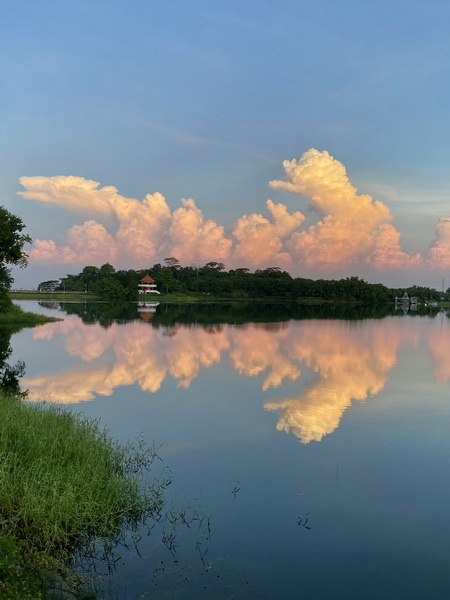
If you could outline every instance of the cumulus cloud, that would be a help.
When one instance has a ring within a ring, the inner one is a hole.
[[[28,191],[19,193],[26,199],[47,203],[56,204],[76,213],[100,215],[114,220],[116,224],[114,231],[109,232],[104,224],[91,219],[80,225],[73,226],[67,233],[67,245],[59,246],[52,240],[37,240],[29,254],[31,261],[99,265],[106,262],[129,268],[143,266],[162,260],[164,256],[171,255],[178,256],[186,263],[201,261],[227,261],[232,242],[225,235],[223,226],[205,218],[192,199],[182,200],[182,207],[172,213],[162,193],[148,194],[143,201],[121,196],[115,187],[99,187],[100,183],[78,177],[52,177],[21,177],[20,182]]]
[[[429,262],[432,267],[446,268],[450,268],[450,217],[441,217],[436,226],[436,238],[430,246],[429,257]]]
[[[57,246],[53,240],[44,240],[36,239],[33,248],[28,253],[31,261],[40,262],[52,262],[62,264],[72,264],[78,262],[78,255],[68,246]]]
[[[305,219],[304,215],[299,211],[289,214],[285,205],[281,204],[275,204],[269,199],[266,204],[273,221],[271,222],[261,214],[244,215],[237,220],[233,229],[233,234],[237,241],[232,261],[237,264],[245,264],[252,267],[266,266],[273,263],[279,266],[288,267],[291,263],[291,258],[288,252],[283,251],[283,242]]]
[[[332,157],[328,152],[311,149],[303,154],[302,158],[283,162],[287,181],[270,181],[272,188],[303,195],[309,200],[312,209],[323,218],[305,231],[294,233],[288,243],[288,248],[294,261],[309,268],[313,267],[328,269],[340,268],[358,264],[367,264],[375,268],[405,267],[420,264],[421,260],[420,255],[410,255],[400,249],[399,242],[400,235],[390,223],[392,216],[388,208],[383,202],[375,201],[368,194],[358,195],[357,190],[349,181],[344,165]]]
[[[240,267],[260,268],[278,266],[291,270],[292,274],[327,273],[353,274],[355,266],[370,271],[424,267],[445,268],[450,267],[450,217],[442,217],[436,227],[436,240],[431,244],[428,256],[407,252],[401,247],[400,233],[392,224],[393,216],[386,205],[366,194],[360,194],[347,175],[345,166],[326,151],[310,149],[299,158],[282,162],[286,178],[269,182],[271,189],[300,195],[307,199],[318,220],[303,229],[305,218],[300,210],[289,212],[285,204],[266,201],[267,215],[259,213],[245,214],[237,218],[229,235],[222,225],[206,217],[193,199],[181,199],[181,206],[172,211],[163,195],[159,193],[148,194],[143,201],[122,196],[114,186],[101,187],[98,182],[74,176],[22,177],[19,182],[25,189],[20,195],[28,200],[57,205],[89,219],[69,229],[64,245],[59,245],[53,240],[37,239],[30,255],[31,261],[86,265],[109,262],[119,267],[138,268],[162,261],[165,256],[175,256],[184,264],[216,261],[225,263],[227,268]]]
[[[60,206],[71,211],[83,214],[95,212],[101,215],[113,215],[115,204],[128,200],[119,195],[117,189],[111,185],[98,189],[100,183],[75,176],[29,177],[24,176],[19,179],[20,184],[28,190],[18,194],[27,199]]]
[[[174,211],[169,231],[171,254],[177,257],[183,257],[183,262],[193,262],[201,261],[208,262],[212,260],[223,262],[227,261],[232,242],[224,236],[224,228],[211,220],[205,220],[201,210],[197,208],[193,199],[182,199],[182,207]],[[184,257],[188,257],[187,261]]]

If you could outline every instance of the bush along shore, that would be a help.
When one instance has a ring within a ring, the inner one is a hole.
[[[7,600],[43,600],[47,598],[81,598],[84,594],[72,592],[82,580],[75,575],[75,568],[84,560],[103,560],[112,566],[115,550],[131,533],[139,530],[148,520],[162,521],[165,491],[171,480],[164,473],[149,483],[144,478],[157,455],[153,447],[146,447],[141,439],[127,445],[120,445],[94,420],[58,407],[28,404],[16,396],[0,392],[0,557],[0,598]]]

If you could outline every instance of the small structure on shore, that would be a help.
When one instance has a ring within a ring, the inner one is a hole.
[[[419,298],[414,296],[409,297],[407,292],[405,291],[401,297],[395,297],[395,309],[400,309],[406,314],[409,310],[414,311],[418,309],[419,305]]]
[[[140,281],[138,285],[138,294],[161,294],[156,288],[156,283],[147,273]]]

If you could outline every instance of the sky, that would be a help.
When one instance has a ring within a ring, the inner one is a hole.
[[[446,0],[381,0],[370,3],[357,0],[271,0],[175,0],[171,2],[150,0],[17,0],[2,8],[0,47],[1,92],[0,97],[0,203],[23,220],[34,243],[26,248],[30,261],[26,270],[13,269],[14,287],[33,289],[42,281],[80,272],[84,266],[110,263],[118,268],[147,268],[173,255],[185,266],[221,261],[227,269],[281,267],[294,276],[337,279],[354,275],[395,287],[415,284],[447,289],[450,285],[450,117],[450,3]]]

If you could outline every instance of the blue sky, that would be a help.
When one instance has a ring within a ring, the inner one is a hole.
[[[367,3],[354,0],[328,1],[192,1],[18,1],[2,9],[0,66],[2,75],[0,152],[2,167],[0,177],[2,204],[23,218],[33,239],[54,241],[56,247],[68,247],[68,229],[94,219],[114,237],[121,218],[89,213],[89,205],[74,209],[54,196],[49,202],[38,198],[42,190],[33,180],[27,199],[17,194],[25,190],[18,178],[47,178],[44,193],[55,176],[74,176],[99,183],[99,187],[114,186],[122,197],[142,201],[146,194],[162,193],[171,212],[180,207],[180,198],[193,198],[204,220],[213,220],[230,240],[237,220],[244,215],[260,214],[271,221],[265,202],[268,198],[304,215],[303,229],[325,217],[307,195],[267,186],[270,181],[286,179],[283,160],[298,159],[313,147],[343,164],[352,185],[389,207],[391,223],[401,236],[399,244],[405,253],[425,255],[436,236],[435,226],[440,217],[450,214],[449,130],[450,54],[450,2],[433,0],[425,2],[391,0]],[[81,271],[85,256],[64,253],[66,263],[35,252],[27,271],[15,273],[18,286]],[[359,274],[372,281],[394,283],[404,269],[371,267],[367,252],[328,268],[322,262],[316,277]],[[444,226],[438,238],[441,264],[409,261],[408,282],[439,286],[450,268],[450,239]],[[316,275],[311,260],[304,270],[299,242],[289,242],[285,231],[280,252],[290,254],[284,265],[294,274]],[[180,248],[173,236],[148,255],[147,266],[157,262],[165,252]],[[201,262],[202,257],[184,247],[181,263]],[[118,266],[127,266],[121,246],[116,252]],[[228,267],[236,264],[228,253]],[[128,266],[142,266],[130,258]]]

